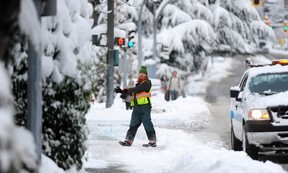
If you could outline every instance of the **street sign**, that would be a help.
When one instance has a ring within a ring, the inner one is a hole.
[[[98,35],[92,35],[92,44],[100,47],[107,47],[107,34],[105,33],[101,33],[99,38]]]
[[[114,50],[114,66],[118,66],[119,64],[119,50]]]

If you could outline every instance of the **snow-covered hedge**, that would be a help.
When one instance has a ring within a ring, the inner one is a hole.
[[[85,123],[85,115],[89,105],[89,97],[87,97],[90,91],[89,70],[92,66],[90,38],[91,38],[90,32],[93,21],[91,18],[92,12],[92,5],[86,0],[57,0],[57,15],[52,17],[42,17],[42,28],[41,33],[43,45],[42,62],[43,110],[43,134],[42,149],[43,153],[53,160],[61,167],[65,170],[71,168],[74,164],[79,170],[82,166],[82,160],[85,150],[85,142],[87,133]],[[26,125],[27,107],[27,52],[27,47],[24,42],[23,46],[19,44],[15,46],[15,57],[14,72],[12,77],[13,81],[13,93],[15,98],[16,114],[16,120],[18,125]]]

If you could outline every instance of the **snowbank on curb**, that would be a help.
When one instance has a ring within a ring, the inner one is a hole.
[[[254,161],[243,152],[236,152],[228,150],[221,146],[221,141],[212,141],[208,143],[204,143],[197,138],[193,133],[199,129],[209,125],[210,114],[206,104],[201,98],[188,96],[185,98],[180,98],[175,101],[165,102],[163,93],[158,93],[153,98],[152,120],[155,126],[158,141],[156,148],[146,148],[142,147],[142,143],[147,143],[147,138],[143,126],[140,127],[137,133],[132,147],[123,147],[118,144],[118,140],[123,140],[128,129],[132,110],[125,110],[125,106],[121,99],[116,98],[113,107],[109,109],[105,109],[104,105],[98,105],[92,106],[86,117],[90,132],[88,146],[88,150],[89,154],[88,161],[85,165],[86,168],[95,168],[112,167],[116,165],[122,169],[132,172],[145,172],[149,173],[174,172],[178,172],[182,173],[191,172],[205,173],[210,172],[217,172],[221,173],[226,172],[240,172],[238,173],[249,172],[260,173],[285,172],[280,165],[273,164],[272,162],[264,162]]]

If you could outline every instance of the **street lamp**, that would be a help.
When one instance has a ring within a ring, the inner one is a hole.
[[[154,78],[156,77],[156,65],[157,47],[157,33],[156,18],[156,14],[155,16],[156,10],[156,3],[158,3],[158,0],[154,0],[152,1],[153,3],[153,59],[154,63],[147,65],[148,70],[149,74],[149,77]],[[146,4],[147,0],[144,0],[140,8],[140,10],[138,16],[138,54],[138,67],[139,69],[142,65],[143,58],[142,49],[142,13],[144,4]]]

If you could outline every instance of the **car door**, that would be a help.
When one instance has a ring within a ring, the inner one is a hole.
[[[239,139],[242,140],[242,120],[244,116],[245,111],[245,106],[246,102],[245,98],[241,97],[243,96],[243,94],[248,78],[248,74],[245,74],[242,79],[239,85],[239,89],[240,91],[238,95],[238,98],[235,99],[235,102],[233,110],[234,110],[233,113],[232,124],[233,122],[234,132],[235,136]]]

